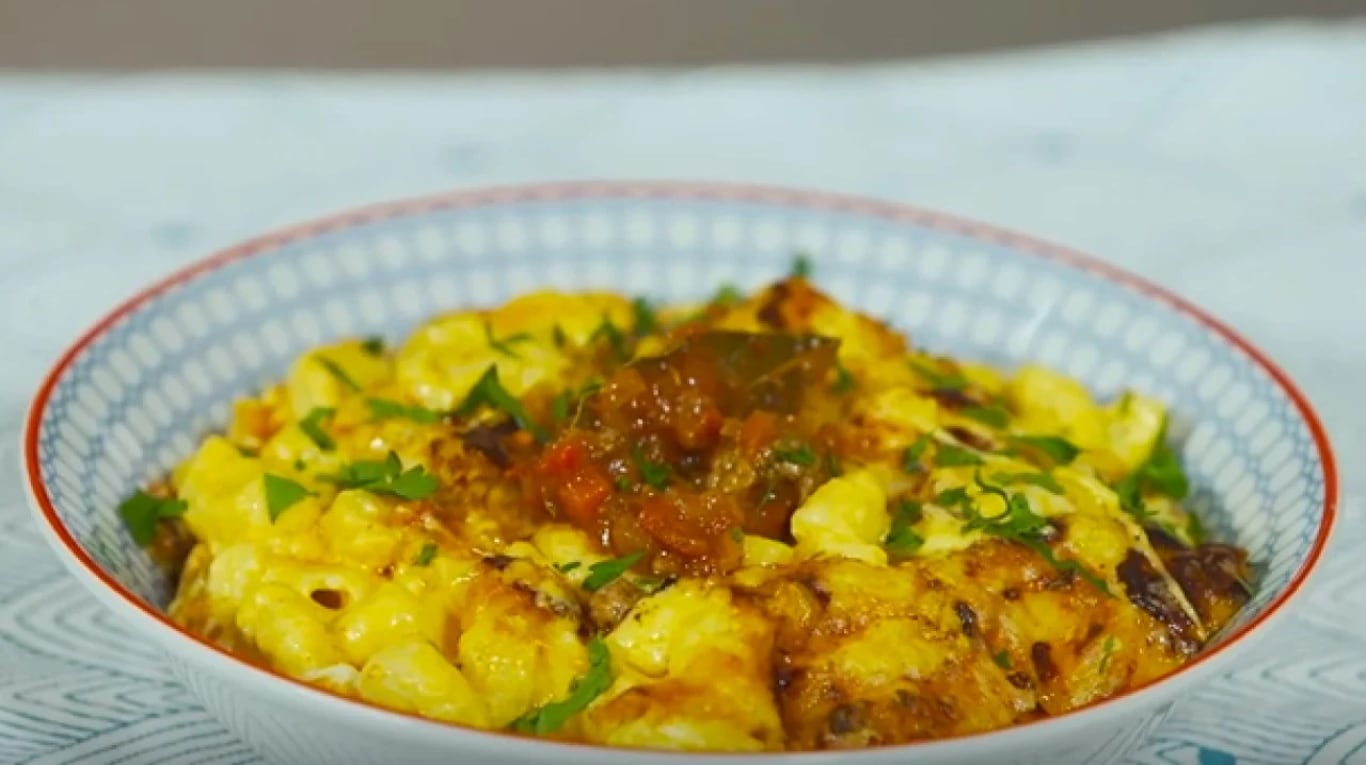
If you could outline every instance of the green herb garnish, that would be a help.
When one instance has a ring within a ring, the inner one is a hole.
[[[971,406],[961,409],[958,414],[994,428],[1001,429],[1005,428],[1009,422],[1009,415],[1004,408],[997,406]]]
[[[945,443],[938,443],[934,458],[935,467],[952,467],[972,466],[984,464],[982,457],[976,452]]]
[[[833,477],[838,477],[843,475],[843,468],[839,457],[833,452],[826,452],[824,460],[827,472]]]
[[[1107,637],[1102,646],[1102,657],[1098,667],[1098,673],[1104,674],[1112,658],[1112,655],[1115,648],[1115,637],[1112,635]]]
[[[923,467],[920,462],[931,443],[931,437],[927,434],[922,435],[904,451],[902,458],[903,470],[908,473],[914,473],[922,471]]]
[[[511,359],[520,359],[513,346],[517,344],[532,341],[532,336],[526,332],[515,333],[501,338],[495,336],[490,322],[484,321],[484,330],[486,341],[490,348]]]
[[[608,317],[604,316],[602,322],[594,331],[590,337],[590,341],[605,339],[617,359],[623,361],[630,360],[631,352],[627,339],[620,329],[616,327]]]
[[[423,545],[413,560],[413,565],[427,567],[434,559],[438,551],[438,547],[436,543],[431,541],[427,541]]]
[[[381,398],[368,398],[367,403],[374,418],[380,420],[396,418],[408,419],[415,422],[427,424],[438,422],[444,417],[442,413],[419,406],[402,404],[403,403]]]
[[[264,477],[264,486],[269,518],[273,524],[282,512],[303,499],[314,494],[305,487],[292,480],[274,474],[266,473]]]
[[[517,425],[532,434],[538,441],[543,443],[549,440],[548,434],[531,419],[519,401],[500,384],[496,365],[490,365],[474,385],[467,396],[454,412],[458,417],[467,417],[483,407],[503,412],[512,418]]]
[[[384,461],[356,461],[344,466],[341,473],[321,477],[345,489],[362,489],[373,493],[391,495],[410,500],[420,500],[433,494],[439,486],[437,479],[429,474],[420,465],[404,470],[397,454],[391,451]]]
[[[376,336],[372,336],[364,339],[361,343],[361,349],[369,355],[377,357],[383,355],[385,348],[385,341],[382,337]]]
[[[612,676],[610,652],[601,638],[595,636],[587,644],[589,670],[571,685],[569,694],[565,699],[549,703],[530,711],[513,721],[509,726],[514,731],[527,734],[544,735],[558,731],[575,715],[587,707],[590,703],[611,686]]]
[[[1022,472],[1018,473],[996,473],[991,476],[991,480],[1000,485],[1029,484],[1043,488],[1052,493],[1060,495],[1064,494],[1064,489],[1054,477],[1046,473],[1040,472]]]
[[[663,490],[668,487],[669,477],[669,470],[666,465],[650,461],[638,445],[632,451],[633,461],[643,480],[646,484],[658,490]]]
[[[912,359],[909,363],[912,370],[930,384],[931,388],[938,390],[960,390],[968,385],[968,381],[960,372],[946,373],[933,366]]]
[[[788,448],[773,448],[773,456],[780,461],[800,466],[810,466],[816,463],[816,454],[810,447],[804,444],[798,444]]]
[[[632,304],[634,322],[633,331],[636,337],[643,337],[658,330],[658,322],[654,309],[644,297],[637,297]]]
[[[562,573],[568,573],[578,568],[582,565],[580,561],[571,561],[564,563],[555,565],[556,570]]]
[[[934,498],[933,503],[938,506],[950,510],[966,506],[971,503],[971,498],[967,492],[966,487],[960,486],[940,491]]]
[[[556,424],[561,424],[568,421],[570,414],[570,410],[574,399],[574,395],[572,391],[567,389],[559,391],[551,402],[551,412],[553,420]]]
[[[1003,669],[1011,669],[1011,661],[1008,652],[1003,649],[992,656],[992,659],[995,664]]]
[[[618,578],[627,572],[630,568],[644,558],[644,550],[631,553],[621,557],[595,563],[590,565],[588,575],[582,583],[583,588],[590,592],[595,592]]]
[[[730,284],[725,284],[720,287],[715,295],[711,298],[710,303],[724,305],[729,305],[740,301],[742,297],[741,293],[738,288]]]
[[[1149,458],[1133,472],[1114,485],[1122,509],[1143,524],[1155,516],[1147,509],[1142,495],[1145,489],[1164,495],[1178,501],[1186,497],[1189,492],[1189,481],[1175,452],[1160,439]],[[1166,433],[1164,425],[1159,439]]]
[[[1048,457],[1054,463],[1058,465],[1068,465],[1081,453],[1081,449],[1066,439],[1058,436],[1030,436],[1012,436],[1008,439],[1016,445],[1034,449]]]
[[[884,544],[888,552],[902,556],[908,556],[920,548],[924,543],[924,539],[910,527],[921,519],[922,509],[920,504],[912,500],[904,500],[898,507],[893,517],[890,529],[885,539]]]
[[[336,379],[346,388],[353,392],[360,392],[362,388],[341,366],[331,359],[319,355],[314,358]]]
[[[561,326],[557,323],[553,325],[552,334],[552,338],[554,343],[557,348],[564,348],[567,343],[567,338]]]
[[[1192,546],[1198,546],[1204,543],[1207,538],[1207,533],[1205,528],[1199,517],[1193,512],[1188,512],[1186,525],[1185,527],[1186,535]]]
[[[119,505],[118,511],[135,543],[144,548],[154,540],[158,523],[161,519],[175,518],[183,515],[188,506],[184,500],[169,498],[159,498],[139,490]]]
[[[970,504],[964,506],[968,521],[963,528],[964,533],[975,530],[1026,546],[1042,557],[1053,567],[1061,573],[1074,573],[1106,595],[1111,595],[1107,583],[1099,576],[1075,560],[1058,558],[1045,540],[1044,531],[1049,524],[1044,518],[1033,511],[1027,498],[1022,494],[1010,494],[1000,487],[984,482],[979,473],[974,479],[983,493],[997,495],[1005,501],[1006,511],[998,516],[987,518],[983,516]]]
[[[322,427],[322,421],[330,417],[335,410],[328,407],[314,407],[299,423],[300,428],[322,451],[331,451],[335,449],[336,443]]]
[[[849,370],[836,360],[835,370],[836,376],[835,380],[831,388],[832,392],[841,395],[851,392],[854,388],[856,384],[856,380]]]
[[[743,529],[737,526],[730,528],[729,535],[732,540],[738,544],[743,543],[745,536]]]
[[[803,252],[798,252],[794,256],[790,270],[791,276],[804,279],[810,279],[812,272],[812,262],[810,256]]]

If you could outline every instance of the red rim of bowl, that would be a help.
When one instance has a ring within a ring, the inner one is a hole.
[[[75,358],[112,325],[160,295],[200,275],[295,241],[363,224],[435,211],[508,204],[610,198],[751,202],[796,208],[849,213],[915,224],[997,244],[1081,270],[1135,290],[1191,318],[1242,352],[1279,385],[1310,429],[1324,473],[1324,501],[1319,529],[1309,553],[1286,587],[1263,611],[1208,651],[1157,680],[1063,714],[985,732],[876,748],[868,751],[902,750],[984,738],[1055,723],[1106,707],[1187,674],[1243,640],[1285,607],[1315,570],[1336,522],[1339,486],[1335,457],[1325,429],[1307,398],[1276,363],[1231,328],[1179,296],[1136,275],[1085,254],[1006,229],[908,205],[848,195],[752,185],[700,182],[580,181],[462,190],[371,205],[278,230],[206,257],[147,287],[109,312],[76,340],[46,375],[28,411],[23,440],[25,470],[36,505],[54,538],[93,580],[102,584],[135,610],[199,646],[232,660],[244,669],[376,713],[414,720],[433,726],[553,748],[567,747],[629,754],[682,754],[671,750],[623,749],[579,742],[548,741],[439,721],[363,702],[276,673],[241,658],[181,628],[104,571],[77,543],[58,517],[42,477],[38,461],[39,422],[54,389]],[[818,752],[770,752],[747,754],[752,757],[814,754]],[[737,755],[729,752],[687,753],[692,759]]]

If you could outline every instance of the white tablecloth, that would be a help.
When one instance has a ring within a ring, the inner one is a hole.
[[[143,647],[69,579],[41,541],[23,505],[16,450],[21,417],[40,375],[78,331],[144,282],[194,258],[268,228],[360,203],[454,187],[550,179],[652,177],[756,181],[876,195],[965,214],[1082,248],[1171,286],[1235,325],[1282,362],[1320,408],[1337,442],[1349,500],[1366,490],[1360,467],[1366,457],[1366,310],[1366,23],[1227,28],[1133,42],[912,64],[830,69],[725,69],[607,74],[321,76],[300,74],[0,76],[0,477],[0,763],[148,763],[167,740],[192,740],[198,762],[258,762],[256,756],[208,717]],[[1366,558],[1349,550],[1366,542],[1366,527],[1351,505],[1308,607],[1260,646],[1254,662],[1185,700],[1135,760],[1147,763],[1366,763],[1366,586]],[[1232,692],[1256,702],[1238,706],[1215,703]]]

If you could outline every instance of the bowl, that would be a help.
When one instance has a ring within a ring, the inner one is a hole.
[[[1001,230],[895,204],[800,191],[685,183],[575,183],[461,192],[370,207],[273,233],[212,256],[150,287],[110,313],[65,352],[42,383],[28,414],[22,452],[34,512],[58,555],[95,596],[165,654],[168,664],[211,712],[273,762],[709,763],[718,762],[1107,762],[1117,760],[1160,724],[1172,700],[1209,678],[1235,668],[1255,642],[1296,603],[1333,527],[1338,486],[1329,442],[1307,400],[1276,365],[1223,324],[1163,289],[1080,254]],[[766,755],[691,755],[560,744],[462,728],[373,707],[303,685],[242,661],[176,627],[161,613],[174,585],[126,533],[115,510],[121,499],[189,454],[199,438],[227,421],[230,400],[282,375],[293,356],[332,337],[361,334],[401,335],[430,314],[457,306],[493,303],[538,286],[604,287],[673,300],[703,298],[724,281],[751,288],[784,272],[796,250],[810,255],[819,285],[841,301],[889,320],[922,347],[1007,365],[1032,360],[1057,367],[1106,397],[1129,385],[1161,397],[1173,406],[1171,427],[1195,487],[1192,502],[1216,537],[1245,547],[1256,564],[1255,595],[1234,622],[1193,661],[1159,682],[1068,714],[991,733],[857,752]]]

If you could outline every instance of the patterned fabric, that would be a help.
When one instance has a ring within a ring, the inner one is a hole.
[[[676,107],[629,78],[571,81],[567,92],[527,79],[492,87],[476,81],[413,80],[391,89],[345,83],[255,82],[210,85],[211,99],[178,82],[125,83],[120,99],[105,98],[97,83],[0,81],[0,258],[7,271],[0,288],[5,346],[19,357],[0,380],[2,452],[14,450],[20,409],[55,352],[110,303],[177,262],[264,227],[335,205],[447,185],[541,175],[693,174],[699,166],[727,175],[864,191],[959,207],[1078,243],[1113,229],[1117,246],[1096,248],[1196,295],[1200,278],[1238,279],[1263,292],[1232,303],[1220,285],[1209,301],[1240,326],[1282,298],[1277,280],[1236,261],[1219,267],[1198,223],[1183,231],[1179,211],[1196,199],[1205,217],[1248,220],[1221,245],[1260,264],[1307,256],[1289,229],[1274,256],[1253,242],[1284,200],[1283,190],[1256,205],[1227,212],[1190,188],[1221,182],[1218,163],[1252,159],[1260,146],[1247,135],[1183,146],[1205,121],[1248,115],[1253,99],[1215,87],[1246,75],[1235,63],[1266,60],[1256,93],[1326,114],[1312,125],[1318,140],[1275,170],[1290,183],[1322,156],[1326,169],[1358,157],[1366,98],[1316,102],[1292,78],[1334,77],[1366,85],[1366,34],[1281,31],[1190,38],[1170,43],[931,68],[880,68],[826,76],[811,92],[778,82],[762,111],[747,95],[765,81],[755,74],[697,76],[688,97],[714,108],[789,113],[771,124],[786,150],[759,137],[713,134],[663,133],[661,117]],[[0,660],[0,763],[258,762],[258,757],[207,716],[172,677],[157,650],[144,645],[69,579],[25,517],[13,453],[0,468]],[[1366,599],[1354,585],[1366,571],[1346,550],[1366,542],[1366,531],[1349,510],[1306,605],[1258,647],[1255,659],[1182,701],[1134,758],[1145,763],[1366,762],[1366,660],[1361,649]],[[971,129],[940,132],[923,124],[907,127],[909,137],[949,154],[987,148],[1008,161],[935,179],[913,145],[900,145],[902,159],[921,170],[919,181],[883,179],[860,123],[845,125],[815,116],[848,100],[851,107],[951,113]],[[1151,156],[1127,157],[1097,149],[1115,134],[1071,102],[1017,103],[1008,129],[988,137],[994,101],[977,99],[977,87],[1000,99],[1076,86],[1104,93],[1107,76],[1152,110],[1141,124]],[[1132,243],[1138,212],[1123,199],[1110,199],[1108,216],[1075,215],[1099,208],[1086,189],[1117,179],[1149,179],[1133,168],[1192,153],[1213,165],[1182,168],[1142,202],[1146,220],[1170,221],[1162,232],[1144,229]],[[158,394],[168,407],[149,406],[136,421],[165,436],[164,450],[148,454],[140,467],[166,463],[195,427],[221,418],[223,411],[180,406],[181,396],[197,391],[192,372],[178,390],[165,380]],[[1337,403],[1333,381],[1300,373],[1366,361],[1329,354],[1338,329],[1330,300],[1282,312],[1282,322],[1297,327],[1314,308],[1324,359],[1268,344],[1310,388]],[[1315,198],[1340,188],[1343,221],[1320,224],[1347,243],[1366,243],[1366,195],[1340,173],[1315,176]],[[1012,174],[1037,166],[1035,178],[1070,216],[1051,220],[1035,199],[993,199]],[[1363,421],[1347,407],[1323,407],[1350,471]],[[906,322],[926,325],[925,342],[961,331],[952,297]],[[249,350],[220,369],[211,361],[201,373],[216,387],[256,373],[275,359],[264,355],[254,367]],[[158,342],[193,341],[194,318],[137,329]],[[121,489],[92,470],[70,489],[104,503]],[[815,144],[827,152],[796,178],[771,164]],[[582,106],[597,98],[616,107],[615,142]],[[1256,488],[1289,492],[1303,478],[1269,469]],[[1196,471],[1211,483],[1220,480],[1226,457],[1211,449]],[[1065,339],[1051,344],[1045,331],[1027,350],[1072,359]],[[120,549],[113,527],[92,538],[92,552],[115,557]],[[270,148],[292,140],[274,131],[299,131],[318,139],[279,153]],[[1167,66],[1139,76],[1125,67],[1160,53]],[[221,284],[228,306],[252,306],[250,293]],[[385,161],[358,162],[379,135],[385,137]],[[58,183],[89,163],[99,170],[87,184]],[[1230,422],[1231,433],[1256,441],[1262,424]],[[462,123],[451,116],[477,102],[485,119]],[[1346,250],[1337,283],[1363,271]],[[431,301],[463,296],[438,285],[423,285]],[[1049,109],[1061,109],[1074,123],[1055,133]],[[432,107],[428,94],[460,96],[455,107]],[[1013,140],[1039,141],[1010,161]],[[858,244],[838,240],[829,252],[857,252]],[[150,572],[144,572],[143,592],[160,597]],[[1265,136],[1282,127],[1272,120],[1249,132]],[[178,407],[189,410],[171,423],[159,418]],[[145,185],[134,194],[122,184],[132,176]],[[815,124],[795,125],[793,112],[811,116]],[[978,191],[955,197],[967,177]],[[140,466],[110,464],[99,469],[130,472]],[[127,364],[144,365],[132,343]],[[1104,365],[1086,372],[1103,383]],[[988,262],[982,272],[1007,283]],[[1285,284],[1300,272],[1280,267]],[[197,178],[169,170],[194,167]],[[130,110],[141,99],[151,111]]]

